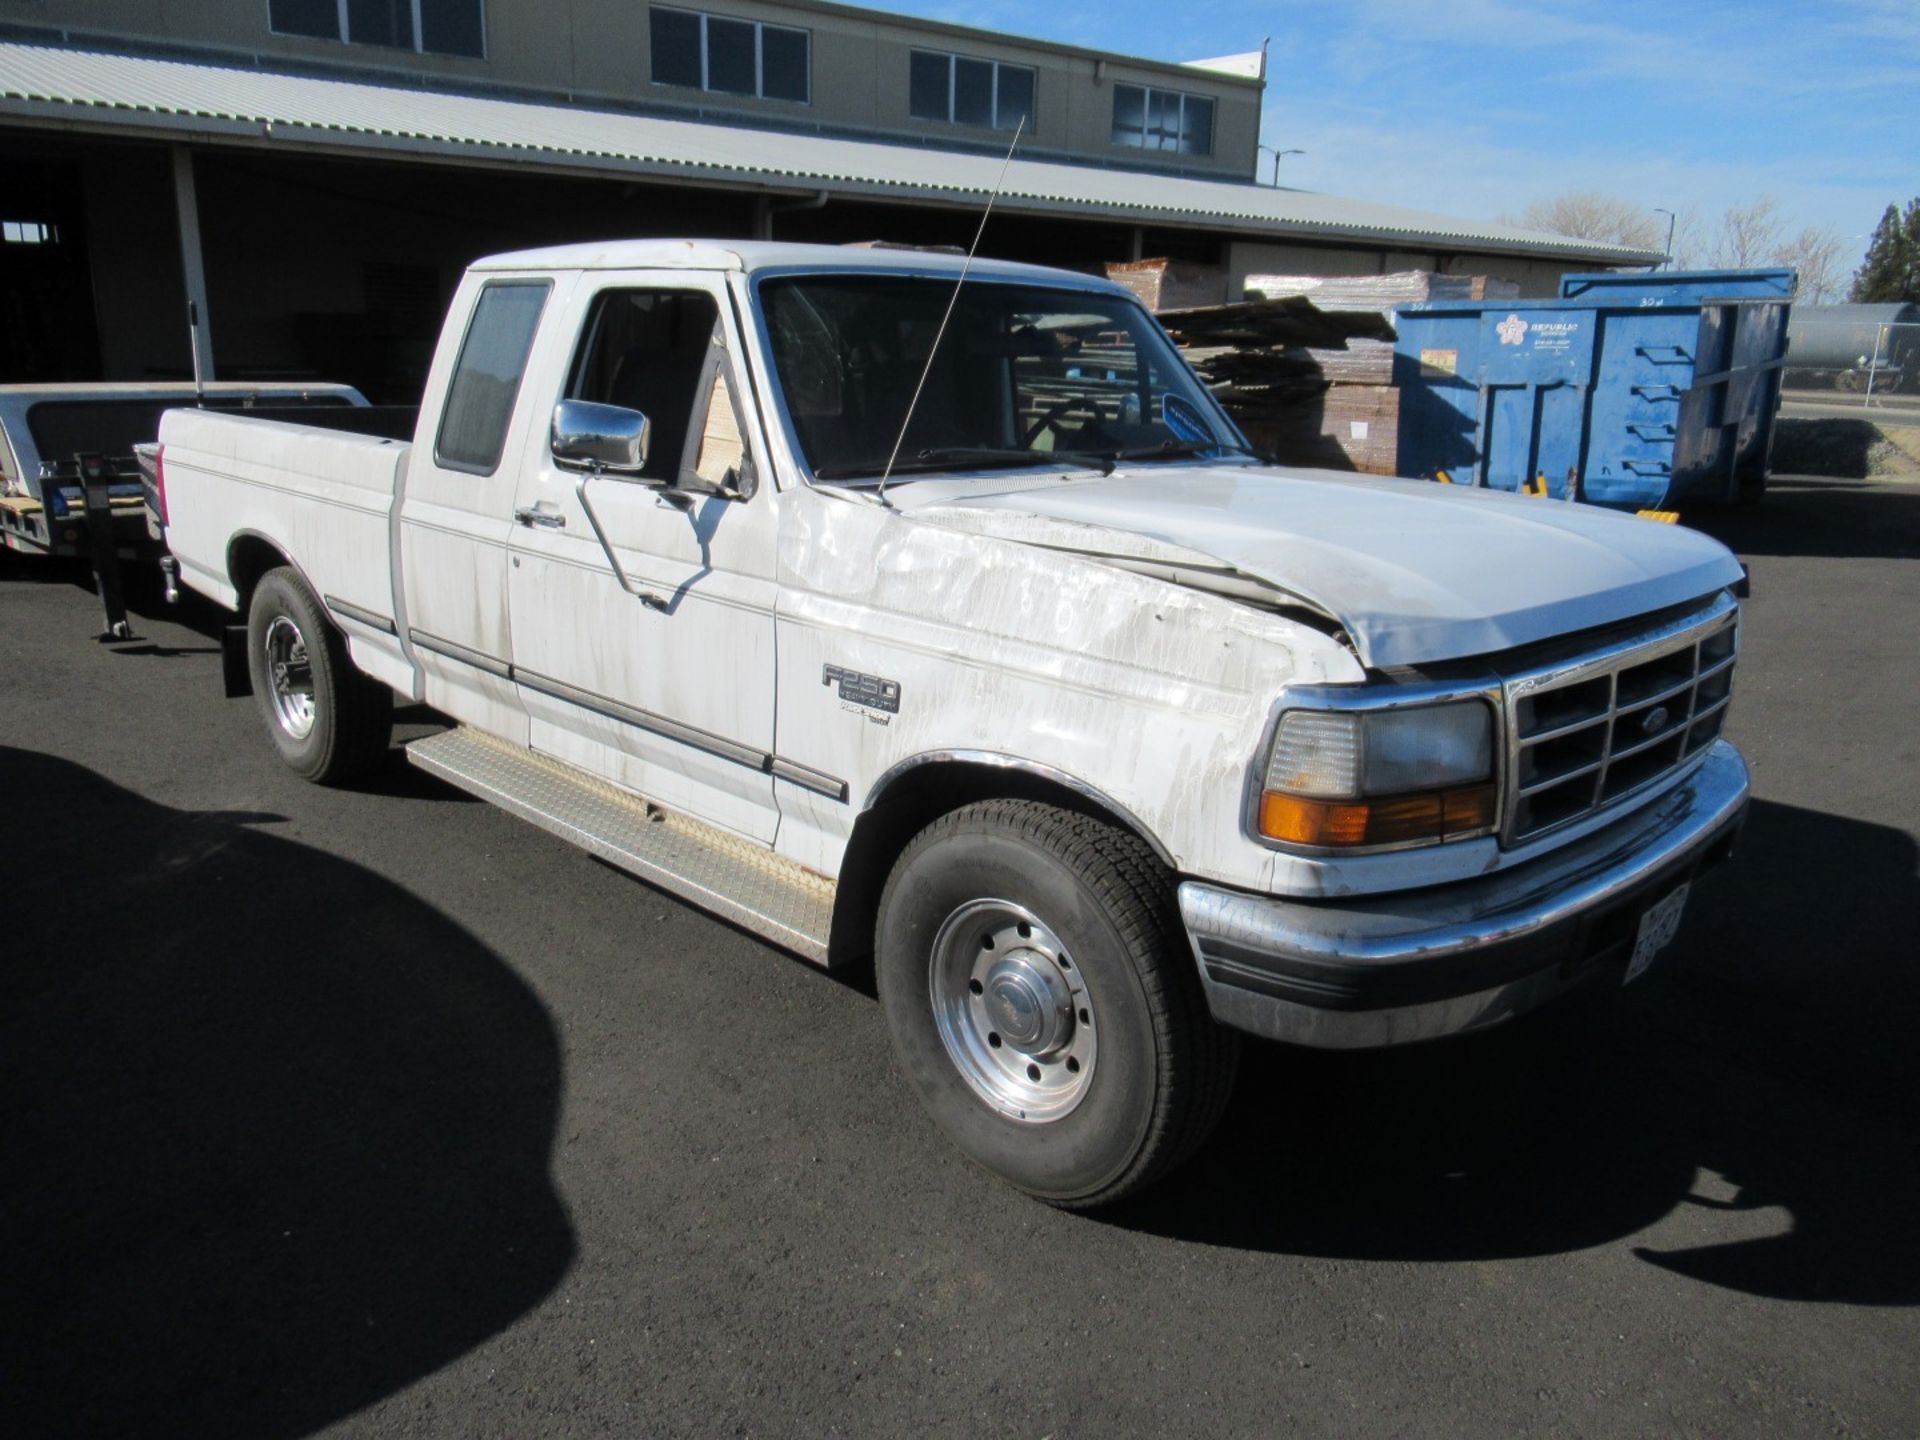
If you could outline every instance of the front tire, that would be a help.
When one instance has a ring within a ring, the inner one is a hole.
[[[1022,1190],[1057,1206],[1082,1208],[1111,1203],[1162,1177],[1188,1156],[1215,1126],[1231,1091],[1239,1038],[1211,1021],[1174,904],[1173,877],[1136,836],[1099,820],[1036,802],[1003,800],[971,804],[934,822],[910,843],[893,870],[881,899],[876,938],[877,988],[903,1070],[936,1122],[968,1157]]]
[[[391,735],[392,691],[360,673],[352,664],[345,641],[297,570],[281,566],[264,575],[253,592],[248,614],[247,651],[252,687],[270,738],[282,761],[302,779],[334,786],[364,777],[383,763]]]

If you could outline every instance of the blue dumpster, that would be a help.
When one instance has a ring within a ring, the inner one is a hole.
[[[1577,299],[1602,296],[1639,306],[1650,296],[1695,302],[1733,298],[1761,298],[1794,299],[1797,275],[1792,268],[1583,273],[1563,275],[1560,284],[1560,298]]]
[[[1399,309],[1394,374],[1400,392],[1400,470],[1405,474],[1641,510],[1756,497],[1764,486],[1786,339],[1792,272],[1695,272],[1567,277],[1569,293],[1555,300],[1430,302]]]

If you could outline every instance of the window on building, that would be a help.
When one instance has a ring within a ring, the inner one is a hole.
[[[909,112],[915,118],[982,128],[1015,129],[1024,121],[1026,132],[1032,132],[1036,77],[1033,68],[940,52],[913,50],[910,55]]]
[[[488,284],[482,291],[471,316],[448,392],[435,446],[436,460],[445,467],[489,476],[497,469],[537,326],[550,286],[545,281],[513,281]]]
[[[810,33],[806,30],[659,6],[649,8],[653,82],[725,94],[810,103]]]
[[[53,244],[58,242],[58,232],[55,226],[40,222],[8,220],[0,224],[0,242],[11,244]]]
[[[1211,98],[1122,84],[1114,86],[1112,143],[1135,148],[1198,155],[1212,154],[1215,103]]]
[[[347,38],[354,43],[409,49],[415,48],[415,28],[411,0],[346,0]]]
[[[483,0],[415,0],[420,48],[424,52],[485,58]]]
[[[338,0],[269,0],[268,8],[270,29],[277,33],[336,40],[343,39],[344,28]]]
[[[269,28],[276,33],[412,50],[417,52],[485,58],[483,0],[268,0]]]
[[[762,95],[805,103],[810,99],[809,68],[809,34],[803,30],[772,26],[760,26]]]

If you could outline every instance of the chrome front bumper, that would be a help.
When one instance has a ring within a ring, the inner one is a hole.
[[[1687,779],[1621,821],[1515,870],[1424,890],[1339,902],[1287,900],[1184,881],[1179,903],[1212,1013],[1220,1023],[1272,1039],[1321,1048],[1366,1048],[1405,1044],[1484,1028],[1528,1011],[1598,974],[1620,977],[1646,908],[1727,855],[1745,817],[1749,794],[1748,767],[1735,747],[1721,740]]]

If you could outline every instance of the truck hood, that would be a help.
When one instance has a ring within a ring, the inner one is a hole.
[[[1286,592],[1339,620],[1367,666],[1386,667],[1484,655],[1635,616],[1700,597],[1739,581],[1743,571],[1728,549],[1698,532],[1582,505],[1465,487],[1284,468],[1197,465],[1121,471],[1105,478],[1002,476],[975,482],[923,482],[896,493],[916,518],[1082,553],[1186,568],[1211,562]]]

